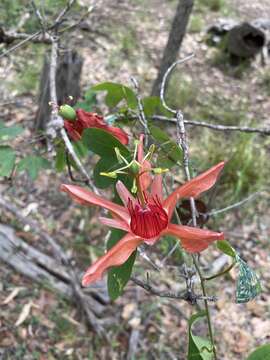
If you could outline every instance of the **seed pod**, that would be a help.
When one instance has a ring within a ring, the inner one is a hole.
[[[61,105],[59,110],[58,114],[66,120],[75,121],[76,119],[76,112],[70,105],[64,104],[66,105]]]

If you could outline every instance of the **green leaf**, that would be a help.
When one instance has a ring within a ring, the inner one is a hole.
[[[105,102],[108,107],[114,107],[118,105],[121,101],[121,100],[125,100],[129,108],[136,108],[137,104],[137,100],[135,95],[133,91],[128,87],[118,83],[109,82],[105,82],[92,87],[92,90],[97,91],[106,91],[107,93],[106,97],[105,98]]]
[[[25,130],[20,126],[16,125],[8,127],[5,126],[4,122],[0,121],[0,140],[3,141],[9,140],[16,137],[17,136],[23,132]]]
[[[57,171],[58,172],[59,172],[63,171],[66,163],[65,149],[63,145],[61,145],[57,147],[57,149],[55,161],[55,167]]]
[[[16,157],[15,152],[11,147],[7,146],[0,146],[0,176],[4,176],[8,177],[11,175],[15,162]]]
[[[245,261],[241,259],[239,255],[238,256],[237,254],[236,259],[239,265],[239,275],[237,280],[236,297],[236,302],[239,303],[246,303],[253,299],[259,294],[260,294],[262,290],[261,287],[260,282],[256,274],[248,265]]]
[[[182,151],[176,143],[172,140],[170,138],[167,134],[167,133],[162,130],[158,127],[151,125],[150,128],[150,132],[152,137],[158,142],[160,147],[158,156],[158,160],[157,162],[158,166],[165,168],[169,168],[173,167],[176,163],[181,162],[182,162],[183,158],[183,153]]]
[[[50,164],[48,160],[39,156],[27,156],[18,163],[18,170],[21,171],[25,170],[28,173],[32,180],[36,179],[41,169],[46,169],[50,168]]]
[[[235,258],[237,254],[235,250],[230,244],[228,241],[224,240],[219,240],[221,241],[217,241],[217,248],[223,252],[225,254],[234,258]]]
[[[200,319],[206,316],[206,311],[202,311],[198,313],[191,316],[189,320],[189,335],[188,356],[187,360],[209,360],[213,359],[213,354],[212,347],[210,341],[199,336],[194,335],[192,331],[192,326]]]
[[[130,155],[129,150],[117,139],[112,135],[106,131],[101,129],[93,128],[89,128],[84,130],[82,138],[83,143],[88,149],[101,156],[111,157],[111,158],[115,157],[115,146],[119,149],[122,155],[126,157]]]
[[[270,344],[267,344],[260,346],[248,356],[247,360],[270,360]]]
[[[94,169],[94,177],[95,185],[99,188],[104,189],[115,183],[116,179],[101,175],[99,174],[102,172],[109,172],[114,170],[118,168],[119,164],[117,163],[115,158],[109,157],[104,157],[99,160]]]
[[[108,275],[107,283],[109,296],[113,300],[115,300],[123,293],[125,285],[126,285],[131,275],[132,270],[136,257],[136,251],[134,251],[126,262],[119,267],[115,267],[109,270]],[[113,229],[107,244],[107,248],[109,249],[113,246],[123,237],[125,233],[121,230],[117,229]]]
[[[171,115],[163,106],[161,101],[159,97],[151,96],[147,97],[145,97],[142,102],[143,104],[143,105],[145,116],[150,117],[156,114],[162,114],[170,116]]]

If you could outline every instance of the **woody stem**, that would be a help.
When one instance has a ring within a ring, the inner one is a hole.
[[[178,145],[182,148],[183,152],[183,162],[185,175],[188,182],[191,178],[189,168],[189,152],[186,134],[183,115],[181,111],[177,111],[176,113],[177,131]],[[209,336],[211,343],[213,351],[214,359],[217,360],[217,357],[213,333],[211,321],[209,308],[207,299],[207,295],[205,285],[205,280],[202,273],[198,262],[197,261],[196,256],[192,253],[192,257],[194,265],[198,274],[203,295],[205,297],[204,304],[208,327]],[[190,198],[190,204],[192,216],[192,224],[195,228],[197,225],[197,221],[196,216],[197,212],[194,198]]]

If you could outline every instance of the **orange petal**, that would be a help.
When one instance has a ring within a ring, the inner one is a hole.
[[[142,239],[132,234],[127,234],[114,246],[104,255],[100,258],[92,265],[88,269],[84,275],[82,281],[82,285],[86,286],[96,281],[102,277],[105,271],[114,266],[118,266],[124,263],[129,257],[133,252],[143,241]]]
[[[143,143],[144,139],[144,135],[142,133],[140,136],[139,142],[140,141],[138,145],[138,152],[137,159],[139,163],[142,163],[144,156]]]
[[[129,216],[128,212],[127,211],[124,207],[107,200],[97,195],[92,192],[80,187],[81,186],[61,184],[60,190],[66,192],[72,197],[73,201],[74,200],[80,204],[83,205],[97,205],[109,210],[124,220],[126,220]]]
[[[173,224],[169,224],[168,228],[162,234],[168,234],[173,235],[180,238],[182,247],[188,252],[193,253],[200,252],[204,250],[213,242],[217,240],[223,240],[225,235],[221,232],[215,232],[208,230],[204,230],[199,228],[179,225]]]
[[[101,217],[99,217],[100,222],[105,225],[111,227],[123,230],[128,232],[130,231],[130,227],[129,226],[126,222],[116,219]]]
[[[183,185],[178,188],[164,201],[163,206],[167,211],[169,219],[171,218],[174,209],[179,198],[196,197],[207,190],[211,188],[215,183],[220,173],[224,166],[225,162],[221,162],[214,166],[205,172],[187,182]]]
[[[141,168],[139,178],[140,186],[142,191],[145,191],[150,186],[152,179],[150,173],[151,168],[151,164],[149,161],[145,160],[143,162],[144,157],[144,153],[143,146],[144,135],[142,133],[140,136],[140,141],[138,147],[138,152],[137,159],[140,164],[141,164]]]
[[[162,184],[162,176],[159,174],[154,177],[151,187],[151,195],[154,197],[158,197],[158,198],[161,202],[163,201]]]
[[[124,184],[119,180],[116,184],[116,187],[118,194],[122,201],[125,206],[127,207],[129,199],[133,201],[131,202],[135,202],[135,198],[131,194]]]

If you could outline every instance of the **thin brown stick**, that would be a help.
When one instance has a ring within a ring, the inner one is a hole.
[[[182,300],[189,302],[194,303],[198,300],[203,300],[207,299],[209,301],[215,301],[218,299],[214,296],[209,297],[205,297],[204,295],[197,295],[188,291],[176,292],[166,291],[162,291],[159,289],[155,287],[148,282],[144,282],[133,276],[130,278],[134,283],[153,295],[155,295],[162,298],[168,298]]]
[[[227,126],[218,124],[214,124],[208,123],[204,121],[188,120],[185,119],[184,122],[185,125],[196,126],[208,128],[216,131],[229,132],[237,131],[241,132],[250,133],[258,133],[262,135],[270,135],[270,128],[268,127],[262,128],[258,128],[243,126]],[[166,121],[175,124],[176,124],[176,119],[160,115],[154,115],[151,117],[153,120]]]
[[[190,181],[191,177],[189,167],[189,151],[186,131],[185,126],[183,113],[179,110],[172,109],[166,104],[164,96],[166,81],[171,72],[178,64],[182,64],[183,62],[192,58],[192,54],[190,56],[181,61],[182,60],[177,61],[171,65],[165,74],[163,79],[161,88],[160,97],[164,107],[172,113],[175,114],[176,119],[177,131],[177,142],[179,146],[183,151],[183,164],[185,176],[187,181]],[[202,273],[198,262],[196,257],[193,253],[192,256],[193,262],[197,272],[200,279],[200,283],[204,298],[204,304],[208,327],[209,335],[212,346],[213,351],[214,359],[217,360],[217,356],[216,351],[213,333],[207,296],[205,285],[205,280]],[[194,198],[190,197],[190,203],[192,219],[192,224],[195,228],[197,225],[197,212]]]
[[[138,107],[139,113],[139,119],[142,124],[144,128],[144,136],[145,134],[144,141],[146,147],[148,144],[148,139],[149,133],[148,122],[144,112],[144,109],[141,96],[140,93],[139,85],[137,81],[134,77],[131,77],[131,80],[133,84],[135,89]]]

